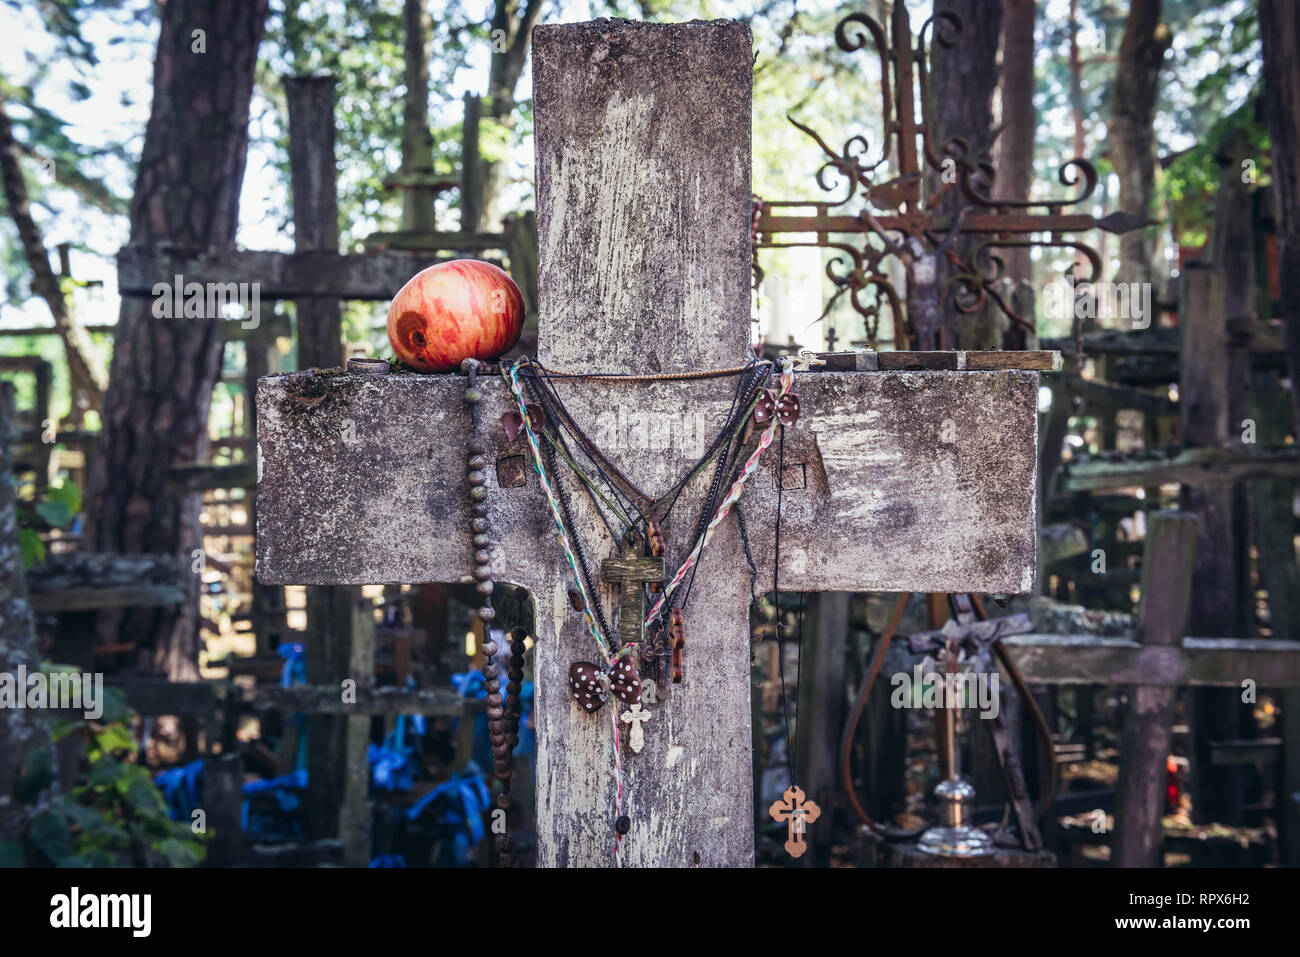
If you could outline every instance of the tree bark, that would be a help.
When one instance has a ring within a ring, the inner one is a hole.
[[[11,216],[17,228],[24,255],[33,273],[32,290],[46,302],[63,345],[68,366],[72,394],[73,420],[79,422],[85,411],[102,411],[105,372],[95,363],[89,337],[70,309],[49,260],[49,255],[39,228],[31,216],[28,192],[21,170],[20,148],[13,136],[12,126],[2,101],[0,101],[0,177]]]
[[[161,25],[154,75],[154,97],[132,200],[130,245],[169,245],[197,250],[233,248],[247,150],[249,109],[257,54],[268,9],[267,0],[231,4],[216,0],[173,0],[160,8]],[[88,498],[87,544],[90,549],[123,553],[166,553],[190,563],[190,551],[203,543],[198,522],[199,496],[169,487],[168,468],[208,458],[207,422],[212,388],[220,372],[223,341],[217,317],[167,319],[155,317],[148,299],[123,299],[95,467]],[[144,644],[141,667],[179,679],[197,676],[197,575],[191,579],[191,599],[179,606],[101,615],[99,632]]]
[[[13,674],[21,664],[31,671],[39,667],[40,658],[36,645],[33,616],[28,599],[15,511],[15,497],[12,482],[0,481],[0,671]],[[50,713],[39,709],[0,708],[0,843],[20,840],[31,815],[30,806],[14,797],[14,788],[21,774],[24,757],[35,747],[49,746]],[[12,469],[12,444],[18,436],[14,418],[14,386],[10,383],[0,383],[0,475],[8,477]]]
[[[941,161],[946,156],[944,145],[954,138],[961,138],[969,145],[971,158],[987,155],[993,145],[993,98],[999,75],[997,58],[1002,26],[1002,0],[935,0],[934,14],[953,13],[961,18],[964,27],[955,45],[947,49],[935,41],[932,45],[932,71],[926,115],[936,136],[936,151]],[[950,297],[944,304],[944,348],[986,348],[1000,343],[994,330],[1000,317],[994,304],[966,316],[958,312]],[[945,216],[955,217],[964,202],[954,188],[937,207]],[[952,249],[965,263],[979,242],[975,238],[960,237]],[[939,289],[943,289],[955,271],[948,262],[939,261]],[[943,188],[943,173],[931,174],[932,191]]]
[[[492,51],[487,99],[484,105],[484,114],[492,121],[508,129],[514,126],[515,91],[527,59],[532,30],[540,17],[543,0],[497,0],[491,24]],[[463,162],[474,161],[480,167],[475,182],[481,191],[476,207],[477,217],[475,223],[461,227],[475,231],[494,231],[499,228],[503,215],[502,200],[506,182],[506,163],[502,161],[487,161],[480,157],[464,157]]]
[[[1001,77],[998,92],[998,122],[1002,128],[994,149],[996,178],[994,196],[1022,202],[1029,199],[1032,181],[1036,116],[1033,100],[1034,86],[1034,58],[1035,0],[1003,0],[1004,8],[1001,44]],[[1030,254],[1028,248],[1001,250],[1009,278],[1016,283],[1031,280]]]
[[[1123,212],[1145,217],[1150,213],[1156,161],[1153,124],[1159,84],[1159,73],[1165,54],[1172,42],[1172,32],[1161,20],[1161,0],[1133,0],[1130,6],[1120,50],[1111,99],[1111,119],[1108,127],[1111,156],[1120,184],[1119,206]],[[1131,230],[1120,237],[1120,265],[1115,281],[1149,283],[1154,281],[1153,244],[1150,230]]]
[[[1262,41],[1265,110],[1270,133],[1273,199],[1275,208],[1281,290],[1281,309],[1286,331],[1285,338],[1288,367],[1292,384],[1291,395],[1296,421],[1300,422],[1300,342],[1300,14],[1293,0],[1259,0],[1259,29]]]

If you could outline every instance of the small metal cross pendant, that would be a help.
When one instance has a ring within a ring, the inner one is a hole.
[[[620,646],[630,643],[640,643],[644,636],[645,598],[645,584],[653,582],[662,582],[665,576],[665,562],[663,556],[651,557],[645,556],[635,534],[630,532],[624,536],[620,556],[603,560],[601,568],[602,581],[620,585],[619,612],[619,630]]]

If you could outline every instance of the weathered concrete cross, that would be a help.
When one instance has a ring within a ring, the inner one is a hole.
[[[678,372],[738,366],[749,352],[751,37],[746,25],[730,21],[665,25],[602,20],[536,28],[533,54],[540,277],[539,358],[548,367],[567,371]],[[796,376],[802,416],[785,436],[779,586],[786,590],[1023,592],[1032,588],[1035,563],[1036,374],[1031,372],[822,372]],[[471,580],[462,376],[326,375],[309,387],[283,376],[264,379],[259,390],[258,576],[271,583],[404,583]],[[636,866],[745,866],[753,863],[749,605],[750,581],[734,519],[729,515],[706,551],[685,617],[689,634],[687,678],[653,712],[641,754],[625,761],[626,863]],[[484,438],[489,459],[487,502],[494,579],[527,588],[535,604],[538,864],[610,866],[615,789],[608,715],[581,712],[566,690],[570,663],[595,659],[596,648],[568,599],[564,561],[522,437],[494,427]],[[576,421],[588,425],[612,409],[663,427],[651,449],[644,429],[614,432],[601,450],[649,495],[662,495],[698,457],[698,416],[720,424],[732,402],[733,378],[654,382],[560,381],[557,387]],[[772,575],[778,458],[771,450],[741,498],[757,566]],[[668,569],[681,565],[708,482],[691,481],[664,527]],[[563,474],[585,553],[598,558],[616,548],[585,494]],[[496,423],[515,405],[502,382],[482,381],[481,422]],[[617,594],[598,596],[612,610]]]

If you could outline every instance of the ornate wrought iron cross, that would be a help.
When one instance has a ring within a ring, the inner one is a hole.
[[[819,188],[831,194],[846,186],[847,192],[840,200],[755,202],[755,249],[812,246],[841,250],[852,265],[837,256],[827,264],[827,274],[865,320],[867,340],[874,349],[883,306],[891,307],[895,349],[956,348],[957,316],[976,311],[991,297],[1011,320],[1033,330],[1033,319],[1020,316],[997,287],[1005,266],[993,250],[1035,246],[1073,248],[1090,264],[1091,275],[1078,280],[1092,282],[1101,278],[1101,256],[1075,235],[1097,228],[1118,234],[1146,224],[1141,218],[1118,212],[1099,218],[1079,209],[1095,191],[1098,174],[1088,161],[1076,157],[1059,168],[1060,184],[1080,188],[1076,196],[1054,200],[1011,201],[991,196],[994,172],[991,162],[958,136],[937,147],[928,116],[927,37],[946,49],[958,43],[964,25],[957,15],[947,12],[924,21],[914,45],[905,2],[893,3],[889,35],[880,23],[862,12],[848,15],[835,26],[836,44],[847,53],[874,46],[880,62],[883,139],[875,156],[865,135],[852,135],[838,154],[816,132],[791,118],[791,122],[814,140],[828,157],[815,175]],[[905,295],[901,297],[887,269],[891,257],[905,270]],[[955,216],[938,213],[941,202],[955,190],[964,201]],[[958,235],[979,238],[964,262],[953,248]],[[940,184],[926,193],[926,169],[935,171]],[[780,211],[794,207],[816,210],[813,215],[782,215]],[[815,241],[778,239],[793,233],[815,234]],[[882,168],[896,173],[890,178],[873,181]],[[940,259],[954,267],[946,281]],[[957,313],[944,313],[950,298]],[[861,195],[856,213],[848,204]]]

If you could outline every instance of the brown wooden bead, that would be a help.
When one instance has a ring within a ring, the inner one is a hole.
[[[477,581],[481,582],[490,580],[492,572],[489,566],[484,565],[475,567],[472,573],[473,578]]]
[[[507,693],[511,695],[516,695],[520,693],[521,689],[521,682],[518,680],[511,680],[507,682],[506,689]]]
[[[495,617],[495,610],[490,606],[486,605],[480,608],[479,608],[477,613],[480,620],[486,623],[492,621]]]
[[[486,448],[484,444],[477,440],[472,440],[466,443],[466,450],[472,455],[481,455],[486,452]]]
[[[469,489],[468,495],[471,500],[477,503],[483,503],[486,497],[486,492],[485,488],[481,486],[474,486]]]
[[[498,706],[503,704],[504,702],[503,696],[499,693],[491,693],[493,694],[488,694],[486,699],[489,706]]]
[[[486,710],[489,720],[496,719],[504,718],[504,709],[499,706],[493,707],[489,706]]]
[[[473,518],[471,521],[471,528],[474,533],[486,533],[489,527],[489,524],[485,518]]]
[[[476,501],[475,504],[471,505],[471,515],[474,517],[485,517],[487,514],[487,505],[481,501]]]
[[[497,795],[496,802],[497,807],[508,811],[512,804],[510,795],[503,793]]]
[[[498,691],[500,687],[500,683],[499,679],[494,678],[490,679],[486,679],[484,685],[485,689],[488,693],[492,693]]]
[[[481,649],[485,657],[492,658],[497,654],[498,650],[497,642],[492,640],[487,640],[482,644]]]
[[[484,471],[474,470],[469,472],[467,476],[470,485],[476,487],[485,485],[486,477]]]
[[[486,679],[494,679],[498,677],[499,671],[498,667],[494,662],[489,662],[484,665],[482,672],[485,678]]]
[[[467,461],[467,467],[472,470],[481,470],[485,468],[487,464],[487,458],[479,453],[478,455],[471,455]]]
[[[493,590],[494,584],[490,579],[488,580],[479,582],[476,586],[479,593],[485,595],[490,595]]]
[[[487,549],[476,549],[473,554],[473,560],[476,565],[483,566],[489,565],[491,561],[491,552]]]
[[[473,536],[472,541],[473,546],[477,549],[486,549],[491,543],[490,536],[483,534],[477,534]]]

